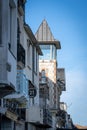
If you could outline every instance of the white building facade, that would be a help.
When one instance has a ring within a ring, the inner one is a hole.
[[[0,29],[0,57],[0,95],[2,99],[0,101],[0,116],[1,120],[0,125],[1,125],[1,129],[4,130],[8,128],[10,130],[19,130],[30,129],[30,127],[34,127],[36,126],[30,124],[31,120],[27,120],[31,118],[26,115],[32,115],[31,111],[32,107],[35,112],[36,108],[38,112],[39,109],[39,113],[40,115],[39,98],[39,55],[43,55],[42,54],[41,50],[33,33],[29,26],[25,22],[25,0],[8,0],[6,1],[0,1],[0,16],[1,14]],[[2,52],[6,52],[7,53],[2,53]],[[35,116],[34,114],[33,112],[33,116]]]
[[[1,16],[0,25],[0,126],[1,130],[56,130],[56,124],[62,125],[60,124],[63,122],[60,122],[58,113],[60,109],[60,97],[62,93],[62,91],[65,91],[65,72],[63,68],[57,68],[57,50],[62,48],[59,41],[54,39],[53,35],[48,25],[46,20],[43,20],[42,23],[37,31],[35,35],[33,33],[31,29],[27,23],[26,25],[25,18],[25,6],[26,0],[1,0],[0,3],[0,18]],[[66,125],[65,123],[66,129],[67,127],[69,122],[68,117],[69,117],[67,113],[66,112],[66,117],[65,121],[67,120]]]
[[[6,95],[10,93],[11,93],[16,90],[16,76],[17,72],[16,74],[17,57],[17,43],[16,39],[17,35],[17,20],[16,22],[17,16],[17,0],[1,0],[0,3],[0,19],[1,17],[0,24],[0,98],[1,98]]]

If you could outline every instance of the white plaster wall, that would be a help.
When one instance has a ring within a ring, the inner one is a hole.
[[[2,39],[2,43],[3,47],[0,49],[0,53],[2,56],[1,55],[0,59],[2,63],[2,77],[1,77],[3,81],[7,80],[8,81],[14,85],[16,88],[16,61],[17,45],[17,30],[16,32],[17,28],[17,21],[16,23],[17,15],[17,0],[14,1],[15,0],[8,0],[4,1],[6,0],[1,0],[2,6],[2,13],[1,17],[2,25],[2,31],[0,35],[1,35]],[[12,7],[12,28],[11,32],[12,30],[11,35],[12,43],[11,43],[10,38],[10,21],[9,23],[10,18],[10,14],[9,10],[10,12],[9,2],[11,5],[12,1],[14,4],[13,3],[14,7]],[[11,66],[11,71],[10,73],[7,69],[7,64],[8,62]],[[12,55],[9,51],[9,44],[10,42],[11,44],[11,49],[10,49],[12,53]],[[3,54],[2,52],[3,50]]]
[[[28,130],[36,130],[36,126],[35,126],[32,124],[28,123]]]
[[[40,71],[44,69],[46,71],[48,79],[49,93],[49,102],[50,108],[55,107],[57,107],[57,97],[56,94],[57,96],[57,91],[54,91],[54,87],[56,90],[56,86],[55,88],[54,85],[56,82],[56,61],[54,60],[39,60],[39,71],[42,72]],[[54,102],[55,100],[55,104]]]
[[[11,66],[11,71],[9,71],[11,72],[7,71],[7,75],[8,81],[14,85],[16,89],[16,82],[17,68],[17,58],[16,60],[17,56],[17,0],[12,0],[11,3],[15,2],[13,3],[15,3],[15,8],[12,8],[12,15],[11,30],[11,39],[10,36],[10,23],[9,25],[10,21],[10,14],[9,16],[10,12],[9,13],[10,9],[9,7],[8,10],[8,25],[7,23],[8,29],[8,43],[12,44],[11,45],[11,46],[10,50],[8,45],[8,49],[7,54],[8,52],[7,59],[7,64],[8,62]]]
[[[32,81],[32,66],[28,66],[27,59],[28,59],[27,50],[27,39],[29,39],[29,38],[26,32],[25,31],[24,29],[24,45],[23,46],[26,52],[26,59],[25,63],[26,63],[24,70],[24,72],[26,75],[27,79]],[[32,51],[31,52],[30,61],[31,63],[32,61]],[[32,49],[32,47],[31,49],[30,47],[31,51]]]
[[[11,72],[6,73],[8,74],[7,78],[8,76],[8,81],[12,83],[15,87],[16,89],[16,82],[17,68],[17,64],[16,60],[12,55],[8,49],[8,62],[11,66]]]
[[[15,130],[24,130],[25,128],[24,122],[23,124],[15,123]]]
[[[56,117],[54,116],[52,116],[52,120],[53,122],[52,126],[53,130],[55,130],[56,126]]]
[[[37,91],[37,94],[35,98],[35,104],[38,104],[39,106],[39,55],[36,56],[38,56],[37,59],[37,73],[34,73],[34,83],[36,87]]]
[[[25,30],[24,31],[24,43],[23,47],[25,48],[26,52],[26,65],[24,69],[24,73],[26,74],[27,79],[32,81],[32,58],[33,60],[32,53],[32,45],[30,46],[30,50],[31,52],[29,53],[31,54],[30,57],[29,61],[30,59],[30,64],[28,65],[27,61],[28,57],[27,52],[27,39],[29,39],[29,37]],[[39,105],[39,55],[36,56],[38,56],[37,59],[37,72],[34,73],[34,84],[37,90],[37,94],[35,98],[34,99],[34,104],[38,105],[37,104]],[[33,101],[29,101],[31,102]],[[30,104],[31,104],[32,103],[30,103]]]
[[[29,122],[41,122],[39,123],[43,124],[43,109],[39,109],[41,108],[38,106],[33,106],[28,109],[26,109],[26,121]],[[33,116],[30,116],[31,115]]]

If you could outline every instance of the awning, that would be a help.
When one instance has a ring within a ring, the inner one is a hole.
[[[5,114],[6,116],[7,117],[12,120],[17,121],[18,119],[18,115],[9,111],[8,109]]]
[[[14,99],[19,102],[21,103],[25,103],[29,100],[28,99],[24,94],[17,93],[13,93],[15,94],[10,94],[10,95],[3,97],[6,99],[13,99],[14,101]]]
[[[4,107],[0,107],[0,113],[7,117],[8,118],[14,121],[19,124],[24,124],[24,120],[22,120],[20,119],[19,121],[19,115],[10,111],[6,108]]]
[[[6,117],[16,122],[16,123],[23,124],[25,122],[22,120],[17,119],[19,118],[19,115],[16,114],[8,110],[7,110],[5,114]]]
[[[10,82],[0,81],[0,98],[2,98],[7,95],[13,93],[11,92],[15,92],[15,88]]]

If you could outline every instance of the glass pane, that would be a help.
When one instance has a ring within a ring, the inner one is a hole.
[[[39,60],[47,60],[56,59],[56,49],[55,45],[40,45],[41,51],[42,49],[43,56],[38,57],[41,59]]]
[[[48,60],[50,59],[50,45],[40,45],[41,51],[42,49],[43,56],[40,56],[40,60],[45,60],[43,59]]]

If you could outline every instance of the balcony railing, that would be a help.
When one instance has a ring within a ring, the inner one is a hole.
[[[47,109],[45,109],[39,106],[31,106],[30,108],[26,110],[26,122],[30,122],[35,124],[36,125],[37,125],[42,128],[51,128],[52,126],[52,116],[49,110]],[[33,116],[30,116],[31,115]]]
[[[16,92],[15,92],[4,97],[4,99],[10,100],[11,101],[9,106],[7,103],[8,107],[12,108],[11,107],[12,105],[14,109],[15,107],[14,108],[15,103],[11,103],[15,101],[19,102],[19,106],[17,107],[24,108],[26,107],[26,104],[29,98],[28,94],[29,86],[28,81],[24,73],[23,74],[23,70],[17,70],[16,85]]]
[[[17,44],[17,58],[18,66],[21,66],[19,67],[24,68],[25,64],[25,50],[22,46],[21,44]]]
[[[66,90],[64,81],[63,81],[59,79],[57,81],[58,87],[62,90],[60,91],[65,91]]]
[[[52,127],[52,116],[49,110],[47,109],[43,109],[43,123],[45,126],[46,127]]]
[[[30,106],[29,109],[26,109],[26,122],[30,122],[36,124],[37,125],[41,125],[42,124],[43,126],[43,109],[36,105],[34,106]],[[31,115],[33,116],[30,116]]]
[[[27,98],[28,94],[28,81],[26,77],[23,72],[23,70],[17,70],[17,89],[19,93],[24,94]]]
[[[3,99],[1,103],[0,110],[1,113],[7,117],[13,120],[18,121],[22,119],[23,120],[25,120],[25,114],[26,116],[25,112],[25,108],[21,108],[21,110],[19,107],[20,103],[19,102],[15,100],[16,101],[8,99]]]
[[[66,91],[66,87],[65,76],[65,69],[63,68],[58,68],[57,71],[57,82],[58,88],[62,91]]]

